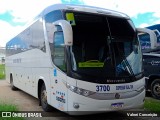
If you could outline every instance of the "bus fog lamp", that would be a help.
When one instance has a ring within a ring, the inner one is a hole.
[[[84,91],[83,94],[84,96],[88,96],[89,95],[89,91]]]
[[[73,107],[76,109],[80,108],[79,107],[79,104],[77,103],[73,103]]]

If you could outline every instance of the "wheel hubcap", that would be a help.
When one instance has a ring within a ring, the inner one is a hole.
[[[154,88],[153,89],[156,95],[160,95],[160,84],[155,84]]]

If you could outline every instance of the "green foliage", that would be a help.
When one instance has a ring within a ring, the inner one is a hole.
[[[144,108],[147,110],[154,112],[160,112],[160,100],[152,99],[146,99],[145,101]]]
[[[18,109],[16,105],[9,104],[1,102],[0,103],[0,111],[4,112],[4,111],[9,112],[13,111],[11,112],[18,111]],[[0,117],[0,120],[24,120],[24,118],[18,117],[20,118],[16,117]],[[1,114],[0,116],[2,116]]]
[[[17,107],[15,105],[3,103],[0,103],[0,111],[18,111]]]
[[[2,64],[0,66],[0,80],[3,79],[5,79],[5,66],[6,65]]]

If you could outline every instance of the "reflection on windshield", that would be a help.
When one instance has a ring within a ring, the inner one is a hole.
[[[142,64],[141,66],[142,61],[140,61],[140,63],[136,61],[138,60],[142,60],[141,56],[139,54],[135,54],[133,51],[129,56],[118,65],[117,64],[116,70],[117,74],[120,74],[124,72],[125,71],[126,71],[130,74],[135,75],[141,72]]]
[[[115,62],[118,63],[116,67],[116,70],[117,74],[121,74],[125,72],[124,71],[129,73],[131,75],[135,75],[139,73],[141,73],[142,67],[142,59],[141,54],[140,47],[138,47],[139,44],[137,40],[134,44],[134,42],[128,42],[118,43],[119,45],[120,46],[116,45],[117,46],[117,50],[116,49],[115,48],[116,59],[116,61],[121,58],[121,60],[119,64],[119,62]],[[121,47],[123,48],[124,46],[124,52],[121,48]],[[119,51],[117,53],[116,51],[117,51]],[[120,58],[118,58],[119,56]],[[138,61],[140,62],[137,62]]]
[[[133,51],[127,58],[127,60],[129,63],[133,71],[133,72],[135,75],[141,73],[142,71],[142,58],[139,54],[135,54]],[[137,62],[138,59],[140,62]],[[140,51],[139,50],[139,52],[140,52]]]

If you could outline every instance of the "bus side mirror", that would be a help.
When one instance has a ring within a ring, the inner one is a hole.
[[[58,25],[62,27],[62,29],[64,37],[64,44],[68,46],[72,46],[73,44],[73,34],[72,27],[68,21],[64,20],[59,20],[53,23],[55,27],[56,26]]]
[[[151,45],[151,49],[155,49],[157,46],[157,37],[153,30],[152,30],[145,28],[137,28],[137,32],[140,34],[149,34],[150,39],[149,37],[150,41],[149,41]]]

